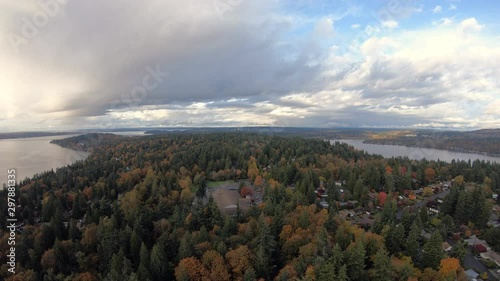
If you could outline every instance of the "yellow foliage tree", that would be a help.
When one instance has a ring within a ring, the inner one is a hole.
[[[208,271],[205,267],[197,258],[193,257],[188,257],[180,261],[178,265],[175,269],[175,275],[177,280],[185,280],[202,281],[206,281],[210,280]]]
[[[223,257],[217,252],[213,250],[209,250],[204,253],[201,259],[202,262],[206,267],[209,271],[209,276],[210,280],[230,281],[230,275],[228,271]]]
[[[461,266],[459,260],[456,258],[446,258],[441,260],[440,264],[440,268],[439,272],[442,277],[443,280],[455,280],[457,276],[457,273]]]
[[[231,270],[232,274],[233,280],[243,280],[243,277],[247,269],[251,267],[252,260],[251,259],[251,252],[246,245],[243,245],[233,250],[228,251],[225,256],[227,262]]]

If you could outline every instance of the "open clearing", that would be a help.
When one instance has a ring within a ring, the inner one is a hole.
[[[241,212],[247,212],[250,208],[251,199],[242,198],[238,192],[239,182],[229,181],[222,181],[220,182],[212,182],[206,185],[210,186],[212,184],[209,191],[217,205],[223,214],[234,215],[236,214],[236,205],[239,204]]]

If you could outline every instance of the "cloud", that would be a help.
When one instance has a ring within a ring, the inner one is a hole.
[[[442,11],[442,7],[438,5],[436,6],[435,7],[432,11],[434,13],[440,13]]]
[[[383,21],[381,24],[383,27],[390,28],[390,29],[398,27],[398,22],[393,20],[389,20],[387,21]]]
[[[451,11],[452,10],[456,10],[457,8],[457,6],[453,4],[450,4],[449,8],[447,9]]]
[[[454,22],[454,18],[452,17],[444,17],[446,18],[441,18],[441,19],[437,21],[433,21],[433,25],[444,26],[451,26]]]
[[[479,24],[475,18],[469,18],[464,20],[459,24],[458,29],[460,32],[465,34],[466,33],[477,32],[481,30],[484,26]]]
[[[334,36],[334,23],[332,19],[328,18],[324,18],[324,19],[319,20],[316,24],[313,32],[315,37],[316,36],[320,38],[330,38]]]
[[[82,117],[104,115],[116,108],[158,104],[170,104],[189,101],[208,101],[216,99],[256,96],[267,92],[285,94],[293,90],[313,90],[320,87],[315,79],[321,71],[320,67],[310,64],[321,59],[321,48],[308,41],[290,41],[285,38],[286,33],[291,31],[292,25],[287,19],[276,17],[272,12],[276,4],[265,1],[245,1],[233,6],[220,19],[220,12],[214,8],[211,1],[196,4],[192,1],[151,1],[145,4],[131,1],[125,3],[115,0],[102,3],[96,0],[81,2],[70,2],[28,42],[19,46],[19,52],[17,56],[7,39],[0,42],[0,56],[3,66],[0,77],[2,96],[10,101],[11,106],[5,115],[15,119],[23,115],[25,110],[44,118]],[[2,32],[22,35],[23,17],[31,17],[33,9],[40,13],[40,7],[9,9],[11,21],[0,26]],[[146,67],[157,68],[170,75],[145,93],[134,90],[141,86],[148,73]],[[333,36],[333,21],[326,18],[318,22],[313,32],[318,37]],[[34,95],[40,98],[25,106],[25,100],[33,100]],[[29,78],[31,83],[22,82]]]
[[[310,12],[306,0],[298,4],[302,9],[289,11],[286,1],[229,1],[225,11],[215,9],[212,1],[192,1],[154,0],[147,3],[112,0],[105,2],[94,0],[79,2],[70,1],[26,42],[19,46],[19,53],[15,53],[9,40],[9,34],[22,34],[24,16],[29,19],[41,11],[39,5],[0,0],[0,34],[4,34],[0,41],[0,103],[8,106],[0,114],[0,130],[12,130],[49,128],[68,129],[84,127],[201,126],[277,125],[284,126],[382,126],[477,127],[500,126],[494,111],[499,100],[500,50],[495,37],[480,34],[486,24],[471,16],[459,21],[452,17],[437,20],[430,29],[427,22],[407,29],[398,28],[398,23],[415,12],[415,6],[405,7],[400,16],[377,22],[364,22],[359,15],[355,16],[356,23],[340,9],[333,14]]]

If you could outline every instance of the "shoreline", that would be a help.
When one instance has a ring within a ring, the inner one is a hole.
[[[378,140],[362,139],[356,139],[359,140],[363,140],[363,143],[377,145],[384,145],[388,146],[392,145],[395,146],[399,146],[413,148],[417,148],[434,149],[452,152],[464,153],[469,154],[479,154],[485,156],[492,157],[496,157],[500,158],[500,154],[494,154],[486,152],[478,151],[474,151],[463,149],[442,148],[436,147],[432,147],[413,145],[402,144],[397,142],[393,142],[389,141],[385,142],[378,142]]]

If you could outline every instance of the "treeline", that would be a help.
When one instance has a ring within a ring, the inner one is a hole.
[[[489,186],[484,194],[498,191],[500,166],[486,163],[412,161],[406,158],[385,159],[358,151],[347,145],[320,140],[241,133],[215,133],[211,134],[179,134],[130,138],[96,134],[67,139],[57,143],[70,147],[85,147],[93,152],[87,159],[63,168],[41,174],[21,183],[18,189],[18,220],[25,223],[16,241],[17,275],[11,276],[7,271],[5,255],[1,256],[0,276],[8,280],[291,280],[416,280],[453,280],[464,277],[460,264],[464,251],[458,245],[449,257],[443,255],[441,244],[451,225],[474,220],[457,215],[461,200],[451,201],[449,215],[428,241],[422,240],[419,232],[431,224],[425,208],[405,211],[399,221],[396,216],[397,208],[394,196],[399,192],[431,183],[437,180],[447,180],[463,175],[465,181],[474,181]],[[211,197],[202,204],[207,181],[248,179],[264,188],[264,202],[244,213],[239,210],[234,218],[223,215]],[[345,189],[345,199],[359,200],[363,206],[369,207],[368,192],[385,190],[389,195],[372,229],[365,229],[349,224],[338,215],[339,188]],[[318,207],[314,190],[323,183],[329,194],[330,210]],[[6,226],[6,195],[2,193],[0,224]],[[8,233],[2,233],[0,251],[6,254]],[[341,188],[337,182],[346,183]]]
[[[389,135],[385,136],[382,134],[376,135],[376,138],[367,139],[365,142],[375,144],[383,144],[398,145],[412,147],[432,148],[439,149],[462,152],[469,152],[485,154],[493,156],[500,156],[500,129],[492,129],[490,130],[482,130],[467,132],[453,132],[431,131],[414,131],[414,136],[402,135]]]

